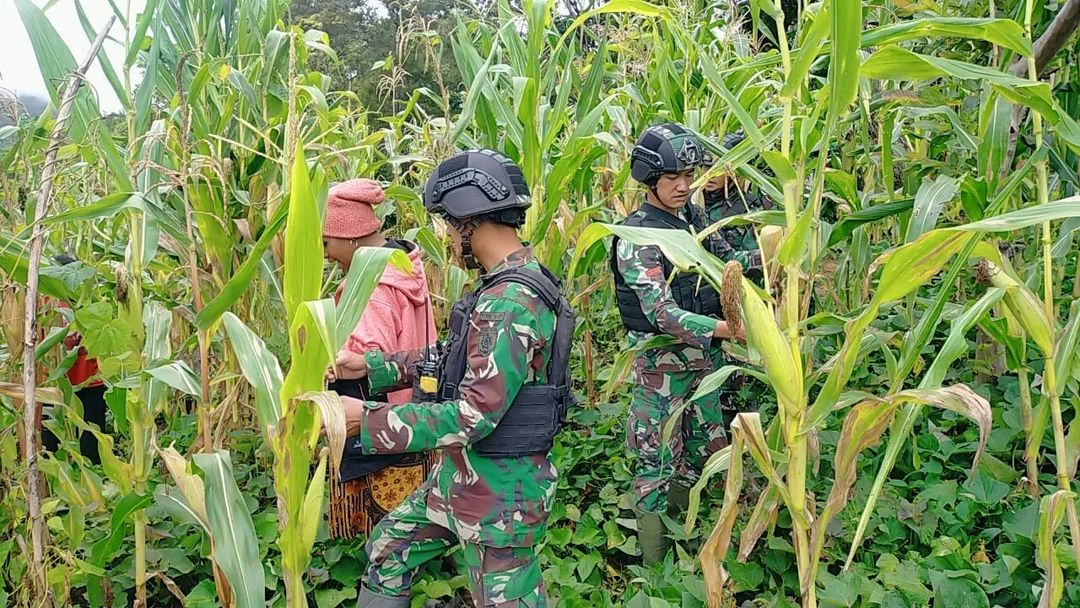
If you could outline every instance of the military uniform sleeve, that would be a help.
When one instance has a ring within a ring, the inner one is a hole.
[[[459,388],[460,397],[456,400],[433,403],[415,403],[393,404],[366,402],[361,421],[359,437],[365,454],[381,454],[430,451],[437,448],[472,444],[490,434],[506,412],[529,376],[530,365],[538,342],[538,323],[535,313],[513,299],[485,294],[481,296],[469,321],[466,371]]]
[[[664,333],[701,348],[709,348],[717,321],[710,317],[696,314],[680,308],[674,301],[663,270],[660,250],[654,246],[638,246],[620,239],[616,251],[617,267],[626,282],[637,294],[646,317]]]
[[[416,364],[422,356],[422,351],[417,349],[391,353],[385,353],[379,350],[368,351],[364,355],[368,367],[367,380],[372,393],[381,393],[408,388],[412,385]]]
[[[720,237],[716,239],[717,249],[717,257],[725,261],[738,261],[744,270],[761,268],[761,254],[752,235],[746,235],[742,242],[736,246],[729,242],[726,238]]]

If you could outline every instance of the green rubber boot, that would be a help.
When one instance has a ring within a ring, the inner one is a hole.
[[[659,514],[636,510],[638,530],[638,538],[642,553],[642,563],[646,566],[662,563],[672,544],[671,540],[667,535],[667,529]]]
[[[677,521],[682,522],[684,519],[689,507],[690,493],[690,487],[676,482],[672,482],[669,487],[667,498],[667,507],[666,512],[668,516]]]
[[[356,604],[357,608],[408,608],[411,604],[411,600],[410,596],[390,596],[381,594],[371,590],[365,586],[361,586],[359,596]]]

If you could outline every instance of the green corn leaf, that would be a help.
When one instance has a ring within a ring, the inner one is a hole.
[[[124,496],[112,509],[108,535],[93,545],[90,554],[89,563],[98,568],[104,568],[110,558],[119,550],[131,527],[130,519],[135,512],[143,509],[149,505],[153,497],[149,495],[140,495],[131,493]],[[87,575],[87,597],[91,606],[96,608],[105,606],[105,595],[102,583],[99,576]],[[111,441],[108,447],[111,449]]]
[[[136,21],[136,25],[126,57],[124,62],[125,68],[131,68],[135,63],[139,52],[142,48],[144,43],[144,39],[151,24],[159,14],[157,8],[160,0],[148,0],[143,11],[138,17]]]
[[[404,252],[397,249],[361,247],[355,251],[344,285],[341,297],[337,304],[336,326],[333,339],[331,343],[336,351],[342,348],[357,325],[388,263],[392,263],[405,273],[412,273],[412,263]]]
[[[822,2],[799,47],[794,53],[794,57],[785,82],[780,92],[781,97],[794,97],[803,83],[812,64],[821,51],[821,43],[832,27],[832,2]]]
[[[864,47],[878,47],[918,38],[927,38],[950,37],[987,41],[1025,56],[1031,54],[1031,43],[1027,38],[1021,24],[1011,19],[968,18],[964,17],[935,17],[910,20],[879,27],[862,34],[860,43]]]
[[[223,323],[234,351],[239,361],[240,370],[255,390],[256,408],[263,433],[267,440],[273,437],[278,426],[282,411],[280,393],[283,382],[283,374],[277,359],[269,352],[263,341],[232,313],[225,313]]]
[[[139,84],[135,97],[135,128],[137,133],[144,133],[149,126],[151,117],[151,105],[158,88],[158,66],[161,56],[161,46],[164,33],[154,36],[147,56],[143,80]],[[155,30],[160,30],[160,19],[155,19]]]
[[[264,571],[254,526],[246,504],[234,478],[230,455],[225,450],[210,454],[195,454],[193,458],[196,465],[204,472],[206,505],[213,543],[214,560],[229,582],[238,608],[263,608],[266,602],[265,598]]]
[[[206,330],[219,321],[224,313],[240,298],[249,287],[257,272],[264,254],[276,236],[285,225],[290,205],[280,205],[259,237],[246,260],[228,281],[219,294],[210,301],[196,317],[196,324],[199,329]]]
[[[912,209],[913,205],[913,199],[905,199],[864,208],[844,216],[833,228],[828,240],[828,246],[836,245],[846,240],[856,228],[865,224],[896,216]]]
[[[945,176],[939,176],[932,182],[923,182],[914,199],[913,209],[906,236],[906,242],[911,242],[930,230],[935,226],[945,204],[953,200],[959,191],[959,183],[956,179]]]
[[[832,44],[829,71],[829,106],[827,114],[827,123],[833,126],[854,99],[858,90],[860,66],[859,61],[859,48],[863,22],[862,11],[862,2],[855,0],[832,0],[831,17],[831,34]]]
[[[288,219],[285,231],[285,265],[283,285],[287,318],[292,320],[302,302],[317,298],[321,289],[323,258],[322,235],[322,220],[314,197],[302,144],[298,143],[293,164],[288,207]]]

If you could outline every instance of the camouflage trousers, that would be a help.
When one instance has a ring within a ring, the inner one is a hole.
[[[367,545],[370,564],[366,575],[365,586],[376,593],[393,596],[408,596],[416,575],[424,564],[443,555],[446,550],[457,544],[462,545],[464,566],[468,571],[474,605],[478,608],[546,608],[547,601],[535,547],[492,547],[462,542],[448,529],[433,522],[425,503],[426,489],[422,487],[377,524]]]
[[[725,417],[721,410],[720,393],[716,392],[690,405],[683,410],[667,442],[663,440],[664,429],[668,424],[675,409],[692,395],[698,382],[712,370],[669,373],[647,372],[635,373],[628,419],[626,441],[630,454],[638,459],[633,487],[637,509],[659,514],[666,510],[668,488],[673,480],[689,485],[699,480],[702,467],[711,455],[727,444]]]

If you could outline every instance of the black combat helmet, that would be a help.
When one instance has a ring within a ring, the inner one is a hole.
[[[509,158],[493,150],[483,149],[462,152],[444,161],[434,170],[425,187],[424,203],[427,210],[442,217],[457,229],[462,238],[462,255],[467,267],[479,269],[480,265],[473,255],[471,239],[473,231],[483,220],[489,220],[518,228],[525,222],[525,212],[531,203],[530,194],[521,169]]]
[[[667,173],[676,173],[692,168],[708,165],[711,161],[711,157],[694,133],[677,124],[669,123],[647,128],[639,138],[631,154],[631,174],[634,179],[649,186],[653,186],[661,175]]]
[[[424,202],[426,209],[452,222],[480,217],[519,227],[524,220],[524,213],[531,203],[530,194],[521,169],[510,159],[496,151],[484,149],[462,152],[442,162],[431,175],[425,187]]]
[[[725,152],[731,152],[734,147],[735,147],[745,140],[745,134],[740,130],[728,134],[723,137],[720,143]]]

